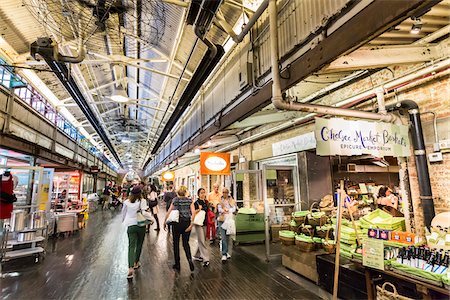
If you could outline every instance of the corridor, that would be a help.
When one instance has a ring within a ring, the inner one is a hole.
[[[206,269],[197,262],[195,271],[191,275],[185,256],[181,257],[181,272],[177,273],[171,267],[173,260],[171,237],[164,231],[158,233],[152,229],[146,237],[141,258],[142,267],[138,270],[132,282],[127,282],[127,240],[125,228],[121,225],[120,213],[105,211],[91,214],[86,228],[70,237],[51,238],[47,245],[47,255],[43,262],[37,264],[25,260],[4,265],[1,283],[1,299],[214,299],[320,299],[318,296],[296,284],[274,270],[274,266],[265,263],[235,246],[232,259],[225,264],[221,263],[217,244],[211,247],[212,258],[210,266]],[[190,243],[192,249],[196,249],[195,237],[193,233]]]

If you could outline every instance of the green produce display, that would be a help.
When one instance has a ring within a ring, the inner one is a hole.
[[[309,236],[302,234],[299,235],[296,235],[295,238],[297,241],[300,241],[308,243],[314,243],[314,239]]]
[[[401,264],[395,261],[391,261],[391,267],[392,267],[406,273],[424,278],[429,280],[438,281],[442,281],[443,274],[438,274],[420,269],[418,268],[407,266],[403,264]]]
[[[295,232],[286,230],[283,230],[279,232],[279,236],[281,237],[288,238],[295,238],[296,235]]]

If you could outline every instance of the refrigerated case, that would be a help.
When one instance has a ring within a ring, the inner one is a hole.
[[[52,208],[58,211],[64,211],[80,204],[81,204],[81,172],[77,171],[72,171],[70,172],[55,172],[53,179],[52,202]]]

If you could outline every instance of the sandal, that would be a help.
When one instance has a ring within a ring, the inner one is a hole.
[[[139,269],[141,266],[140,262],[138,262],[134,264],[133,269]]]
[[[133,271],[129,271],[127,277],[127,279],[133,279],[134,273],[134,269]]]

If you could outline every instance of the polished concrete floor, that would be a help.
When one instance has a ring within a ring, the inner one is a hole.
[[[241,251],[243,246],[235,247],[232,259],[225,264],[221,263],[219,250],[216,244],[211,246],[212,257],[210,266],[206,268],[197,263],[195,271],[191,274],[183,252],[181,258],[181,272],[176,272],[170,268],[173,263],[173,255],[171,239],[165,231],[157,232],[151,229],[145,240],[141,261],[142,265],[131,282],[127,281],[127,243],[126,230],[121,223],[120,215],[116,212],[100,211],[90,215],[87,227],[72,236],[49,239],[46,258],[41,262],[36,264],[31,260],[22,260],[4,264],[1,282],[1,299],[321,299],[320,294],[304,285],[300,285],[275,271],[281,267],[275,263],[268,264],[245,251]],[[192,249],[196,249],[195,237],[193,233],[190,244]]]

